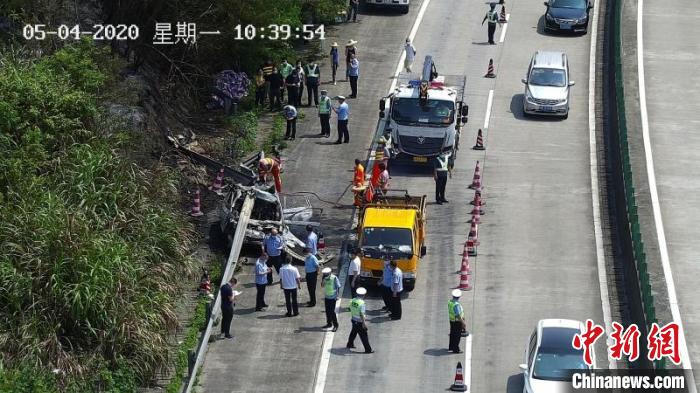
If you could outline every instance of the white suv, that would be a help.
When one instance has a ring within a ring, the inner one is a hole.
[[[568,117],[569,107],[570,87],[576,83],[569,79],[569,66],[566,54],[562,52],[548,51],[537,51],[533,56],[527,71],[526,77],[521,81],[526,85],[523,102],[523,111],[526,116],[531,114]]]
[[[405,14],[409,12],[410,0],[365,0],[367,6],[378,6],[393,7],[398,8],[401,12]]]

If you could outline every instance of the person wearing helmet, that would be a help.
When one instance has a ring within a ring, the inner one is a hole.
[[[332,328],[333,332],[337,331],[339,325],[335,309],[339,290],[341,286],[338,277],[333,274],[331,268],[324,268],[322,271],[322,276],[321,287],[323,288],[324,296],[326,320],[326,324],[323,328]]]
[[[449,344],[448,351],[451,351],[455,353],[460,353],[462,352],[459,346],[463,330],[466,332],[466,324],[464,316],[464,311],[458,300],[462,296],[462,291],[458,289],[452,290],[452,299],[448,303],[448,314],[450,323]]]
[[[265,182],[268,174],[272,175],[274,179],[276,192],[281,194],[281,188],[282,186],[280,174],[280,165],[279,161],[269,157],[267,158],[263,158],[259,160],[258,168],[259,178],[259,182]]]
[[[350,305],[352,329],[347,342],[346,348],[350,349],[355,347],[353,343],[358,333],[362,342],[366,353],[374,353],[368,339],[366,319],[366,312],[364,298],[367,292],[366,288],[360,287],[356,291],[356,295],[352,300]]]

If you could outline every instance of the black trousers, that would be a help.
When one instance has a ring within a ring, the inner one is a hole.
[[[298,315],[297,291],[296,287],[295,289],[284,289],[285,300],[287,312],[288,315]]]
[[[298,89],[297,101],[296,102],[294,105],[300,107],[302,106],[302,100],[304,89],[304,85],[305,84],[301,83]]]
[[[287,102],[290,105],[297,106],[297,101],[299,97],[299,90],[297,86],[293,86],[289,85],[287,87],[287,91],[288,95]]]
[[[256,106],[259,105],[261,106],[264,105],[265,101],[266,90],[264,85],[260,87],[257,87],[256,92],[256,97],[255,102]]]
[[[354,285],[353,286],[354,275],[348,275],[347,278],[347,285],[350,287],[351,291],[351,297],[354,298],[356,294],[356,289]]]
[[[391,310],[391,307],[390,296],[392,296],[391,289],[388,287],[381,285],[383,286],[380,286],[382,298],[385,307],[389,310]]]
[[[389,308],[391,313],[391,319],[401,319],[402,315],[401,294],[402,293],[398,293],[397,296],[394,296],[390,288],[389,292],[390,306]]]
[[[270,110],[272,110],[275,108],[280,108],[282,100],[281,95],[281,89],[273,88],[271,88],[269,92]]]
[[[282,263],[282,255],[277,255],[279,256],[269,256],[270,266],[274,267],[274,268],[279,275],[279,273]],[[273,279],[273,275],[272,271],[267,275],[268,277],[268,284],[266,285],[272,285]]]
[[[315,306],[316,302],[316,288],[318,275],[316,271],[312,273],[306,273],[306,277],[307,287],[309,295],[309,299],[310,306]]]
[[[338,120],[338,140],[335,142],[340,142],[349,143],[349,139],[348,120]]]
[[[321,134],[326,136],[330,136],[331,132],[330,121],[330,113],[326,114],[319,114],[320,121],[321,125]]]
[[[350,81],[351,93],[351,97],[355,97],[357,96],[357,92],[358,76],[349,76]]]
[[[437,171],[436,187],[435,196],[436,201],[445,201],[445,190],[447,182],[448,176],[447,171]]]
[[[257,309],[261,309],[262,307],[266,306],[264,298],[265,296],[266,288],[267,284],[256,284],[256,304],[255,308]]]
[[[336,299],[329,299],[325,298],[324,300],[326,319],[327,325],[331,325],[336,328],[339,326],[339,325],[335,311],[336,303]]]
[[[494,40],[494,36],[496,28],[497,23],[490,23],[489,21],[488,26],[488,42],[491,43],[495,43]]]
[[[288,137],[295,138],[296,130],[296,126],[297,120],[298,119],[294,118],[290,120],[287,120],[286,125],[286,132],[285,137]]]
[[[356,21],[357,19],[357,15],[359,7],[359,2],[356,4],[352,4],[352,3],[349,5],[347,21],[351,20]]]
[[[234,311],[232,304],[227,306],[222,304],[221,310],[222,312],[221,333],[227,336],[231,335],[230,334],[230,329]]]
[[[336,76],[337,70],[339,65],[337,63],[333,63],[332,66],[332,81],[335,82],[336,82]]]
[[[453,351],[458,351],[460,350],[459,346],[461,338],[462,328],[462,323],[459,321],[450,321],[449,345],[448,350]]]
[[[359,334],[361,340],[365,350],[365,352],[371,352],[372,350],[368,338],[367,330],[366,330],[361,322],[352,321],[352,329],[348,339],[347,347],[354,347],[354,341],[357,335]]]
[[[308,105],[311,106],[312,104],[312,100],[313,98],[314,105],[318,105],[319,101],[318,88],[318,83],[310,83],[308,84],[307,85],[307,93]]]

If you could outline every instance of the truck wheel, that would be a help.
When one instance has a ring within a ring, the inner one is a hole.
[[[416,284],[410,284],[406,283],[405,285],[404,283],[404,289],[406,292],[410,292],[414,290],[414,285]]]
[[[403,14],[407,14],[409,11],[409,6],[407,5],[408,6],[403,6],[401,10],[401,11]]]

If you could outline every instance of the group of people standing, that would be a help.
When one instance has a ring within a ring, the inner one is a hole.
[[[316,62],[311,61],[305,65],[299,59],[294,66],[283,59],[280,65],[275,65],[271,59],[258,68],[255,80],[256,84],[256,98],[255,102],[257,106],[264,106],[267,96],[269,100],[269,111],[282,108],[285,90],[287,94],[286,104],[301,107],[305,86],[307,93],[307,106],[313,105],[318,106],[319,101],[320,67]]]

